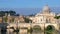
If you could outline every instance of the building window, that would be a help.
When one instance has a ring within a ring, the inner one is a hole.
[[[46,18],[46,23],[48,23],[48,20]]]
[[[50,20],[49,18],[49,23],[51,23]]]
[[[42,22],[42,19],[41,20]]]

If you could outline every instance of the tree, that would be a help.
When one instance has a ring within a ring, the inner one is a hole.
[[[10,21],[11,23],[14,22],[14,18],[13,17]]]
[[[60,16],[55,16],[54,18],[58,20],[55,21],[59,22],[59,20]]]
[[[8,13],[8,11],[5,11],[5,13]]]
[[[33,21],[28,18],[24,17],[24,21],[27,23],[29,23],[31,20],[31,22]]]
[[[5,14],[5,12],[4,11],[0,11],[0,16],[4,16]]]
[[[0,15],[2,18],[2,23],[3,21],[3,17],[5,14],[5,12],[4,11],[0,11]]]
[[[11,10],[9,11],[0,11],[0,17],[2,17],[2,23],[4,19],[5,22],[7,22],[7,16],[8,14],[13,15],[17,14],[16,13],[16,12]],[[3,18],[3,15],[4,17],[6,13],[6,17]],[[13,22],[13,19],[12,20]]]
[[[54,26],[48,25],[46,29],[45,30],[46,34],[51,34],[55,31]]]
[[[4,16],[5,14],[6,12],[8,16],[9,12],[10,14],[11,15],[15,15],[16,13],[16,12],[11,10],[9,11],[0,11],[0,15]]]
[[[60,16],[56,16],[53,18],[59,19],[60,17]]]
[[[4,22],[7,22],[7,19],[9,18],[5,17],[3,18]]]
[[[16,14],[16,16],[19,16],[19,14]]]
[[[7,13],[10,13],[10,15],[15,15],[16,13],[17,12],[11,10]]]
[[[37,25],[36,24],[33,28],[33,30],[37,31],[35,32],[40,32],[41,31],[41,27]]]

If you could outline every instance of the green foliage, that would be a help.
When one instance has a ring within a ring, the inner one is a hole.
[[[49,26],[45,29],[48,31],[52,30],[54,29],[50,26]]]
[[[30,31],[30,29],[26,29],[28,30],[29,33]]]
[[[52,34],[54,31],[53,27],[49,25],[45,30],[46,34],[49,34],[47,33]]]
[[[28,33],[32,33],[33,29],[32,31],[32,28],[26,30],[28,30]]]
[[[40,26],[36,25],[33,27],[33,31],[38,32],[42,31],[41,30]]]
[[[4,11],[0,11],[0,16],[4,16],[5,14],[5,12]]]
[[[27,23],[29,23],[31,20],[31,22],[33,21],[28,18],[24,17],[24,21]]]
[[[8,18],[6,17],[5,17],[3,19],[6,23]]]
[[[51,34],[53,33],[47,32],[45,33],[47,34]]]
[[[12,14],[10,15],[15,15],[16,13],[17,12],[10,10],[8,13]]]
[[[42,30],[39,28],[33,28],[33,30],[38,31]]]
[[[59,19],[60,17],[60,16],[56,16],[53,18]]]
[[[10,22],[14,22],[14,18],[13,17],[10,21]]]
[[[6,12],[8,15],[10,12],[10,15],[15,15],[16,13],[17,12],[11,10],[9,11],[0,11],[0,16],[4,16]]]

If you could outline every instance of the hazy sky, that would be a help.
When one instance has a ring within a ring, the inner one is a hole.
[[[36,13],[39,12],[40,10],[39,8],[42,8],[45,4],[48,4],[49,7],[59,7],[54,11],[57,12],[57,10],[59,10],[58,12],[60,11],[60,9],[58,9],[58,8],[60,8],[60,0],[0,0],[0,10],[2,10],[2,8],[5,8],[5,9],[3,9],[3,10],[6,10],[7,7],[7,10],[8,10],[8,8],[16,11],[16,12],[20,14],[32,14],[32,13]],[[14,8],[14,9],[11,8]],[[36,8],[36,9],[35,8]],[[38,8],[38,9],[37,9]]]
[[[60,0],[0,0],[0,8],[39,8],[46,4],[47,4],[51,7],[55,7],[55,6],[59,7],[60,5]]]

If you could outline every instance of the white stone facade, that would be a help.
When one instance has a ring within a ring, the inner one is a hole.
[[[54,13],[50,11],[50,8],[48,7],[48,5],[44,6],[42,10],[41,13],[37,13],[34,18],[32,19],[33,20],[33,23],[55,23],[56,20],[55,19],[54,17],[55,17],[55,13]],[[34,20],[33,19],[34,19]]]

